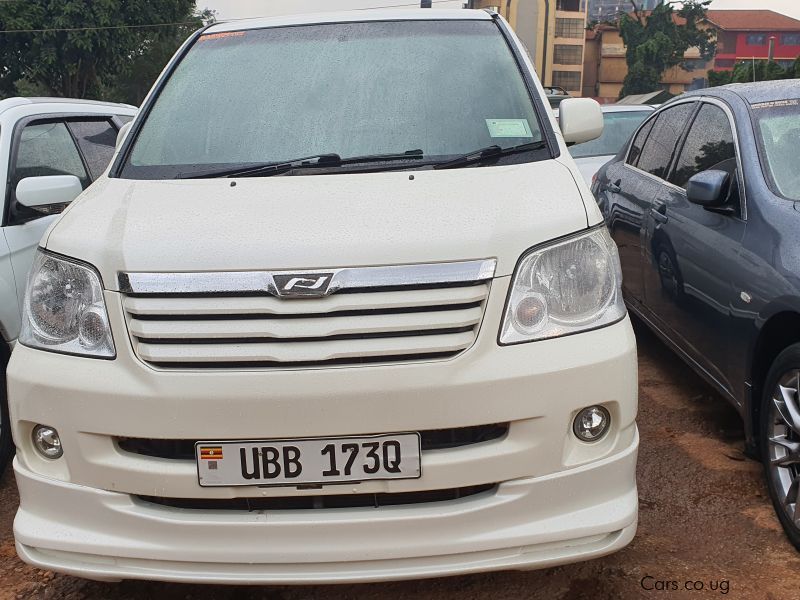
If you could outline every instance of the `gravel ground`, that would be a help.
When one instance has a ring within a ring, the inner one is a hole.
[[[15,555],[11,525],[18,501],[12,473],[7,472],[0,482],[0,598],[117,599],[141,598],[174,599],[268,599],[275,600],[364,598],[378,600],[401,597],[405,600],[451,597],[467,600],[480,598],[503,599],[536,598],[556,599],[681,598],[718,597],[783,599],[799,597],[797,577],[800,572],[800,555],[786,542],[768,499],[759,465],[743,456],[742,426],[734,410],[691,372],[672,353],[642,327],[637,327],[640,359],[640,416],[641,446],[639,458],[640,521],[637,536],[629,547],[614,555],[589,562],[524,574],[513,572],[384,584],[305,587],[209,587],[138,582],[103,584],[55,574],[26,566]]]

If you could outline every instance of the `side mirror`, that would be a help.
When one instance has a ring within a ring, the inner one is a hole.
[[[131,127],[132,121],[130,121],[123,125],[118,132],[116,140],[116,149],[118,150],[126,136]]]
[[[727,193],[730,181],[730,176],[727,172],[719,170],[708,170],[699,173],[690,178],[687,185],[687,197],[690,202],[706,207],[718,207],[724,204],[727,198]]]
[[[598,102],[589,98],[569,98],[562,101],[559,106],[559,125],[566,144],[575,144],[587,142],[598,138],[603,133],[604,123],[602,111]]]
[[[66,204],[72,202],[83,190],[80,180],[74,175],[56,175],[24,178],[18,182],[16,189],[16,198],[18,203],[29,208],[42,208],[53,205]]]

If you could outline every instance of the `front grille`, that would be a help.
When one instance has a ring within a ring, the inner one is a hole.
[[[366,364],[444,359],[456,356],[474,343],[482,319],[494,268],[494,261],[477,261],[473,263],[448,263],[461,269],[448,273],[441,264],[340,270],[332,274],[331,291],[318,297],[286,298],[275,292],[273,274],[250,273],[249,278],[231,273],[220,273],[220,286],[210,273],[187,283],[188,274],[140,274],[147,284],[136,289],[136,274],[120,274],[127,320],[135,352],[145,362],[161,369],[212,368],[284,368]],[[268,277],[266,289],[256,290],[258,275]],[[407,268],[415,277],[404,283],[402,271]]]
[[[489,425],[424,431],[420,432],[422,451],[456,448],[499,439],[507,435],[509,427],[508,423]],[[195,445],[198,440],[154,439],[136,438],[117,438],[117,444],[121,450],[134,454],[172,460],[195,460]]]
[[[388,506],[423,504],[451,501],[494,491],[498,484],[485,484],[474,486],[442,490],[396,493],[326,495],[256,498],[210,499],[185,499],[148,496],[135,496],[138,500],[150,504],[190,510],[212,511],[221,510],[244,511],[262,511],[358,508],[378,508]]]

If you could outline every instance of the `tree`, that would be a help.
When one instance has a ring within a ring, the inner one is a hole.
[[[203,24],[204,19],[214,19],[209,10],[197,14],[194,0],[11,0],[0,3],[0,32],[0,61],[0,94],[10,95],[21,90],[41,90],[50,95],[81,98],[110,98],[138,103],[168,58],[188,35]]]
[[[672,4],[667,2],[660,4],[648,14],[640,10],[636,3],[632,0],[633,13],[622,15],[619,22],[620,34],[625,44],[628,73],[624,80],[621,96],[646,93],[658,90],[664,73],[670,68],[677,66],[685,67],[684,53],[691,47],[697,47],[703,59],[708,60],[713,56],[716,46],[716,37],[713,30],[697,26],[705,18],[710,0],[686,0],[676,12]]]
[[[800,78],[800,57],[794,63],[785,69],[774,61],[767,61],[761,60],[753,61],[747,60],[737,63],[731,71],[708,71],[709,85],[713,87],[733,83],[743,83],[773,80]]]

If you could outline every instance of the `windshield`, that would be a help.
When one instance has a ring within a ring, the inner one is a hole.
[[[652,111],[641,111],[604,112],[604,129],[602,135],[597,139],[570,147],[570,154],[575,158],[579,158],[610,155],[616,155],[619,151],[628,141],[637,128]]]
[[[754,119],[759,138],[762,165],[764,166],[764,172],[768,174],[768,183],[774,192],[791,200],[800,200],[800,154],[797,149],[800,145],[800,99],[787,100],[761,103],[752,105]]]
[[[437,21],[367,22],[272,28],[202,35],[175,69],[145,121],[122,172],[122,177],[143,178],[187,177],[212,169],[284,161],[322,154],[336,154],[343,158],[422,151],[426,162],[444,160],[494,144],[504,149],[543,140],[534,108],[518,66],[498,27],[491,21]],[[409,167],[419,164],[412,156]]]

